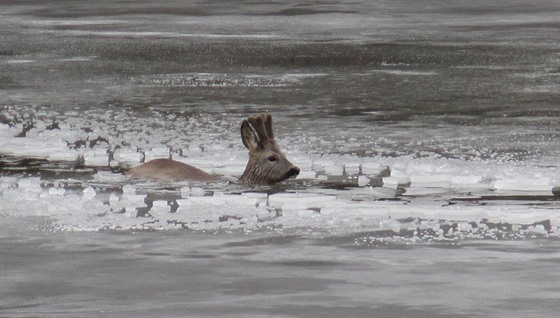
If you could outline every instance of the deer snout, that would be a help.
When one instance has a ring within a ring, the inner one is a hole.
[[[300,171],[300,169],[298,167],[294,166],[290,168],[287,174],[288,178],[295,177],[299,175]]]

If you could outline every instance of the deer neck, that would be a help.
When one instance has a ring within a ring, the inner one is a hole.
[[[257,167],[255,159],[251,156],[249,160],[243,173],[239,179],[240,182],[247,184],[258,184],[262,183],[262,174],[259,168]]]

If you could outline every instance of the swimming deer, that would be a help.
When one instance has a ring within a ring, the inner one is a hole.
[[[244,145],[249,151],[249,159],[245,169],[239,180],[242,183],[250,185],[267,185],[277,183],[292,177],[296,177],[299,173],[300,169],[291,163],[280,150],[274,138],[272,122],[272,116],[269,114],[263,114],[256,116],[251,116],[242,122],[241,127],[241,138]],[[131,169],[126,175],[141,178],[148,178],[168,180],[185,180],[202,182],[219,180],[220,176],[209,174],[192,166],[184,163],[169,159],[154,159]]]

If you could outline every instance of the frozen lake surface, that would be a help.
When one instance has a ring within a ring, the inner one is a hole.
[[[2,4],[0,12],[0,312],[5,316],[82,317],[175,316],[294,317],[553,317],[560,309],[559,199],[550,190],[560,184],[560,65],[559,24],[556,1],[476,1],[462,4],[433,1],[304,2],[298,1],[252,3],[221,1],[204,4],[139,2],[125,6],[111,2],[47,4],[32,2]],[[302,169],[299,177],[274,186],[250,188],[226,181],[214,184],[158,183],[126,179],[122,172],[143,161],[168,156],[233,180],[242,173],[248,157],[239,137],[239,125],[246,116],[263,112],[273,114],[277,138],[288,158]]]

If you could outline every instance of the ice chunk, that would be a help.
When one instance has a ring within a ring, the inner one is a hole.
[[[110,160],[109,165],[109,167],[115,169],[119,168],[120,164],[118,161],[114,160]]]
[[[189,198],[185,198],[187,199],[177,199],[175,202],[178,204],[179,208],[186,207],[187,207],[193,204],[193,201]]]
[[[150,226],[158,227],[161,224],[166,224],[169,219],[170,216],[173,216],[169,213],[170,211],[170,207],[167,203],[166,201],[154,201],[154,205],[152,207],[149,212],[151,216],[156,222],[151,224]]]
[[[109,201],[110,205],[114,205],[118,204],[118,203],[120,200],[118,196],[113,192],[114,193],[111,193],[109,197]]]
[[[404,195],[411,196],[423,196],[446,193],[449,190],[443,187],[411,187],[406,189],[406,191]]]
[[[325,173],[327,169],[327,167],[335,165],[333,161],[329,160],[322,159],[318,159],[314,161],[312,166],[312,170],[319,173]]]
[[[52,152],[48,155],[47,159],[51,161],[77,161],[78,157],[78,153],[76,150],[70,149],[60,149],[62,150],[57,150]]]
[[[5,177],[0,177],[0,193],[8,189],[17,187],[18,183],[18,178],[16,177],[11,177],[3,176]]]
[[[183,186],[185,187],[181,187],[180,191],[181,195],[182,198],[186,198],[190,196],[191,192],[191,188],[188,186]]]
[[[121,204],[122,204],[127,207],[127,211],[129,207],[134,208],[142,206],[145,206],[145,203],[146,195],[145,195],[124,194],[119,202]]]
[[[252,192],[245,192],[241,194],[241,196],[246,197],[261,199],[262,201],[262,199],[266,200],[268,196],[266,193]]]
[[[153,201],[153,207],[160,207],[158,208],[164,207],[168,207],[169,205],[167,201],[161,200],[160,200]]]
[[[63,195],[65,193],[65,189],[63,188],[59,188],[51,187],[50,189],[49,187],[48,194],[51,195]]]
[[[346,174],[351,175],[356,175],[360,173],[361,167],[361,166],[359,162],[346,162],[344,165],[344,170]]]
[[[253,200],[255,201],[248,201],[250,200],[244,201],[248,204],[250,204],[250,202],[255,202],[255,206],[257,207],[261,206],[265,206],[268,199],[268,195],[266,193],[248,192],[247,193],[243,193],[242,192],[241,197]]]
[[[315,171],[307,170],[301,170],[297,177],[297,179],[315,179],[317,174]]]
[[[127,184],[122,187],[122,189],[124,194],[135,194],[136,189],[133,185]]]
[[[203,188],[197,187],[192,187],[190,192],[191,196],[204,196],[205,194],[205,190]]]
[[[254,198],[238,195],[219,195],[215,196],[194,196],[180,201],[189,203],[185,205],[191,205],[196,204],[201,205],[224,206],[229,209],[233,206],[239,206],[258,207],[260,199]],[[180,206],[182,205],[178,202]]]
[[[334,176],[342,176],[344,172],[344,167],[341,165],[334,165],[330,166],[326,166],[325,168],[325,172],[327,175]]]
[[[307,155],[296,155],[288,154],[288,157],[290,160],[292,162],[302,170],[312,170],[313,166],[313,162],[311,158]]]
[[[126,179],[124,175],[119,173],[115,173],[108,171],[98,171],[93,177],[95,181],[101,182],[105,182],[109,183],[118,182],[124,181]]]
[[[285,193],[280,193],[268,196],[268,205],[274,207],[282,207],[283,209],[308,208],[319,208],[323,207],[336,200],[336,196],[326,195],[307,194]]]
[[[363,175],[372,176],[378,176],[384,174],[389,168],[385,165],[375,162],[363,162],[361,165],[361,170]]]
[[[551,186],[549,178],[545,177],[539,178],[510,178],[498,180],[494,183],[494,188],[499,191],[524,191],[545,192],[550,193]]]
[[[8,154],[16,156],[27,157],[37,157],[44,158],[48,157],[50,153],[57,149],[61,149],[61,146],[66,146],[59,140],[43,140],[35,138],[12,138],[0,138],[0,148],[4,154]]]
[[[410,180],[406,177],[397,177],[391,176],[389,177],[384,177],[383,180],[383,186],[389,188],[396,189],[400,186],[409,184]]]
[[[363,187],[367,185],[368,185],[371,180],[368,177],[361,175],[358,178],[358,185],[359,187]]]
[[[170,156],[170,149],[167,147],[155,147],[145,152],[145,162],[149,161],[153,159],[164,158],[169,158]]]
[[[109,162],[109,156],[106,150],[104,149],[99,148],[99,149],[84,151],[82,154],[84,160],[84,164],[87,166],[108,166]]]
[[[114,160],[118,162],[122,165],[135,165],[141,162],[143,158],[144,157],[142,153],[136,151],[136,149],[128,148],[117,148],[113,153],[113,160]]]
[[[389,230],[395,233],[399,233],[401,230],[403,225],[398,220],[392,219],[387,219],[380,222],[379,221],[379,226],[381,230]]]
[[[83,195],[83,198],[89,200],[93,199],[96,195],[96,190],[92,187],[90,186],[86,188],[82,191]]]
[[[37,177],[31,177],[29,178],[23,178],[19,180],[17,184],[19,189],[25,192],[39,193],[42,192],[41,183],[41,179]]]

